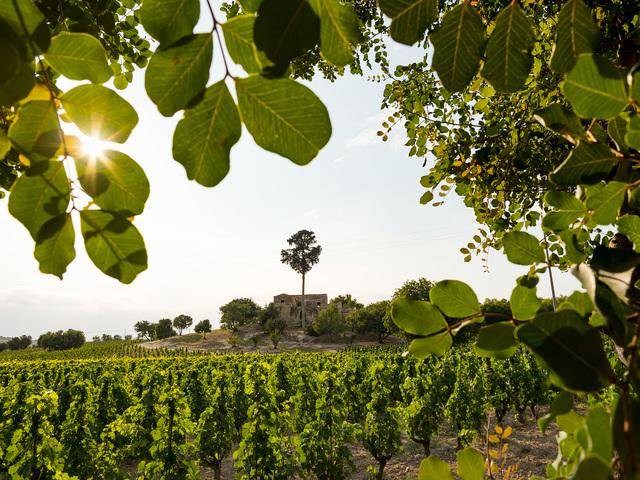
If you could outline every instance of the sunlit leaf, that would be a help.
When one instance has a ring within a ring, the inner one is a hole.
[[[468,447],[456,453],[457,471],[462,480],[484,480],[485,462],[482,453],[473,447]]]
[[[616,222],[618,213],[626,194],[627,188],[627,184],[622,182],[612,181],[601,188],[597,188],[593,194],[591,190],[601,185],[596,185],[588,188],[586,205],[589,210],[592,210],[592,220],[600,225],[608,225]]]
[[[566,192],[556,191],[548,191],[545,195],[545,202],[555,210],[546,214],[543,219],[543,226],[552,230],[558,231],[566,229],[580,218],[586,214],[587,210],[583,202],[574,195]]]
[[[61,141],[56,110],[51,101],[36,100],[30,102],[18,110],[17,117],[11,125],[8,132],[8,136],[16,150],[27,157],[32,163],[47,161],[54,156],[60,145]]]
[[[410,354],[418,359],[423,359],[430,355],[442,356],[453,346],[453,339],[451,335],[448,331],[443,331],[443,332],[422,338],[417,338],[411,341],[408,348]]]
[[[326,60],[336,66],[343,66],[352,62],[354,58],[354,47],[363,41],[363,36],[361,32],[362,25],[352,6],[335,0],[309,0],[310,4],[320,19],[320,37],[321,53]]]
[[[107,62],[105,50],[99,40],[94,36],[84,33],[77,33],[61,32],[52,39],[51,45],[45,55],[46,61],[58,72],[70,79],[77,80],[89,80],[95,83],[103,83],[111,77],[112,71]]]
[[[66,271],[67,267],[75,258],[75,233],[70,213],[65,213],[54,217],[45,223],[39,231],[36,237],[36,243],[34,254],[39,263],[39,268],[42,273],[52,274],[57,276],[61,279]]]
[[[447,463],[440,459],[432,455],[429,456],[420,463],[418,475],[418,480],[455,480]]]
[[[408,333],[415,335],[426,336],[440,331],[447,328],[447,324],[440,310],[429,302],[410,300],[401,297],[393,301],[391,314],[394,322],[399,328]]]
[[[463,282],[455,280],[445,280],[436,283],[429,293],[430,301],[440,309],[445,315],[455,318],[462,318],[480,313],[480,305],[477,296],[471,287]]]
[[[257,50],[253,40],[253,31],[255,20],[255,15],[240,15],[229,20],[222,25],[226,46],[231,57],[234,61],[242,66],[247,73],[259,73],[266,67],[272,64],[263,52]]]
[[[491,357],[501,359],[507,358],[514,354],[517,348],[517,342],[514,334],[515,328],[512,324],[504,322],[484,326],[480,329],[474,347],[475,353],[482,357]]]
[[[411,45],[423,39],[426,30],[438,17],[439,4],[438,0],[380,0],[379,5],[382,12],[391,18],[390,34],[393,39],[399,42],[407,45]]]
[[[506,233],[503,238],[503,246],[508,259],[512,263],[523,265],[530,265],[536,263],[542,263],[546,261],[545,253],[537,238],[530,234],[523,232],[512,231]]]
[[[593,144],[580,142],[578,146],[574,148],[567,158],[551,175],[551,180],[558,185],[567,186],[575,185],[583,183],[589,184],[597,182],[609,173],[617,163],[618,159],[607,145],[602,143],[597,143]]]
[[[542,306],[540,299],[537,297],[535,288],[528,288],[519,284],[513,290],[510,297],[510,303],[513,316],[518,320],[529,320],[535,317],[535,316]]]
[[[200,2],[197,0],[144,0],[139,11],[140,20],[146,31],[159,41],[162,46],[166,47],[191,34],[200,16]]]

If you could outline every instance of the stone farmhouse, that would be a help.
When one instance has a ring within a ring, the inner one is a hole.
[[[292,295],[282,294],[274,296],[273,302],[280,311],[281,318],[283,318],[289,326],[302,326],[302,295]],[[328,294],[305,294],[305,305],[307,313],[307,321],[309,325],[318,313],[328,306]]]

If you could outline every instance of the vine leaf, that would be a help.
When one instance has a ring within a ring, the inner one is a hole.
[[[601,143],[589,144],[591,143],[580,142],[577,147],[573,149],[565,161],[553,171],[550,177],[553,182],[561,186],[571,186],[581,184],[589,184],[596,183],[607,175],[618,162],[617,158],[611,150],[606,144]]]
[[[491,357],[501,359],[505,359],[513,355],[517,348],[517,342],[514,333],[516,328],[509,323],[503,322],[485,326],[480,329],[474,347],[476,354],[482,357]]]
[[[477,297],[474,291],[468,285],[463,282],[455,280],[445,280],[439,282],[430,290],[429,295],[430,301],[442,311],[445,315],[455,318],[463,318],[480,313],[480,305]]]
[[[363,41],[363,36],[361,31],[362,25],[352,6],[335,0],[310,0],[311,5],[320,20],[320,37],[321,53],[326,60],[336,66],[340,67],[352,63],[354,56],[354,46]]]
[[[517,328],[517,338],[529,347],[532,351],[551,371],[551,380],[559,387],[574,391],[596,391],[609,385],[613,374],[604,350],[601,336],[597,330],[589,326],[583,318],[572,310],[564,310],[553,313],[545,313],[538,316],[533,320]]]
[[[225,23],[222,26],[226,46],[230,56],[236,63],[240,64],[247,73],[259,73],[266,67],[273,64],[262,51],[258,51],[253,40],[253,32],[255,21],[255,15],[240,15],[229,20]]]
[[[200,14],[200,2],[197,0],[144,0],[139,12],[141,22],[146,31],[157,40],[164,47],[170,46],[182,38],[192,34],[193,29],[198,21]]]
[[[94,203],[103,209],[126,216],[134,216],[142,213],[149,194],[149,183],[144,171],[135,161],[125,154],[114,150],[106,150],[99,155],[84,155],[74,157],[79,180],[85,192],[92,197]]]
[[[431,335],[447,328],[447,323],[439,309],[429,302],[409,300],[404,298],[398,298],[392,302],[391,316],[395,324],[404,331],[413,335],[418,335],[422,336]]]
[[[506,233],[502,239],[505,252],[509,261],[519,265],[529,265],[537,263],[542,263],[546,261],[546,257],[544,251],[537,238],[528,233],[524,232],[511,231]]]
[[[18,110],[17,118],[11,125],[8,132],[8,136],[16,150],[28,158],[32,164],[37,162],[48,161],[59,148],[61,141],[57,120],[57,111],[49,100],[33,100]]]
[[[482,72],[483,77],[488,80],[497,91],[507,93],[516,92],[522,88],[531,70],[533,59],[531,53],[534,43],[534,36],[531,23],[517,2],[512,2],[498,14],[495,26],[487,45],[485,63]]]
[[[434,47],[433,61],[432,65],[446,89],[451,92],[457,92],[463,90],[471,81],[477,73],[485,45],[485,31],[482,19],[476,10],[465,2],[448,11],[444,16],[441,28],[430,36],[431,41]]]
[[[165,116],[171,116],[189,105],[204,89],[208,80],[213,51],[212,36],[207,33],[192,35],[184,38],[169,48],[157,50],[151,58],[145,74],[145,86],[148,96],[157,106],[161,114]]]
[[[304,165],[310,162],[328,141],[331,135],[331,124],[326,107],[310,89],[290,79],[281,79],[269,80],[256,75],[236,81],[239,108],[244,123],[258,145],[267,150],[281,155],[300,165]]]
[[[574,67],[567,75],[561,85],[561,90],[571,104],[575,112],[582,118],[610,119],[619,115],[628,104],[628,95],[625,77],[612,62],[603,57],[589,54],[580,54]]]
[[[393,39],[403,44],[410,45],[422,40],[427,29],[438,17],[439,4],[438,0],[380,0],[379,5],[382,12],[391,18],[390,34]]]
[[[185,111],[185,116],[177,125],[173,139],[173,158],[184,166],[189,179],[194,180],[204,186],[211,187],[217,185],[227,174],[229,170],[229,158],[231,147],[237,143],[241,135],[241,123],[236,105],[224,81],[220,81],[206,89],[203,100],[195,107]]]
[[[51,274],[55,275],[61,279],[66,271],[67,267],[74,259],[76,254],[74,246],[75,240],[75,233],[70,213],[65,213],[52,218],[46,222],[39,231],[36,238],[36,243],[34,254],[39,263],[39,268],[42,273]]]
[[[105,50],[99,40],[94,36],[84,33],[77,33],[61,32],[53,38],[50,47],[45,55],[46,61],[58,72],[72,80],[89,80],[94,83],[104,83],[111,77],[112,71],[107,62]]]
[[[147,268],[147,255],[143,238],[135,226],[126,218],[116,214],[100,210],[85,210],[80,213],[82,235],[88,256],[96,266],[105,274],[117,279],[122,283],[129,284],[143,271]]]
[[[87,135],[109,141],[121,143],[126,141],[138,122],[138,115],[136,111],[130,104],[114,91],[101,85],[93,85],[89,84],[76,87],[62,95],[60,99],[67,115],[78,127],[81,131]]]
[[[318,44],[320,33],[320,22],[318,17],[306,0],[264,0],[260,5],[254,27],[254,41],[257,48],[265,53],[268,58],[273,62],[275,66],[267,68],[270,74],[277,77],[282,76],[288,67],[291,60],[309,50]]]
[[[569,0],[562,8],[558,17],[556,41],[550,62],[550,66],[553,71],[560,73],[567,73],[573,68],[580,54],[593,52],[599,46],[599,27],[594,23],[590,9],[580,0]]]
[[[41,228],[52,218],[65,213],[70,201],[70,185],[62,162],[50,160],[37,163],[28,169],[17,180],[11,190],[8,205],[10,213],[25,226],[35,241]]]

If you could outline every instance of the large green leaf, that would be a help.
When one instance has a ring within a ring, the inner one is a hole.
[[[320,22],[318,17],[306,0],[264,0],[260,5],[254,27],[254,41],[258,49],[264,52],[275,65],[268,69],[272,75],[277,76],[283,75],[292,59],[297,57],[316,46],[320,37]]]
[[[573,310],[580,314],[582,317],[586,317],[593,311],[594,307],[592,300],[586,292],[582,292],[576,291],[566,298],[558,307],[559,310]]]
[[[592,52],[597,48],[599,41],[599,27],[594,23],[590,9],[580,0],[568,0],[559,13],[556,30],[557,32],[556,41],[550,63],[550,68],[556,72],[563,73],[569,72],[574,66],[580,54]]]
[[[36,238],[36,243],[34,254],[39,263],[39,268],[42,273],[52,274],[58,276],[61,280],[68,266],[75,257],[75,233],[70,213],[66,213],[57,216],[46,222],[39,231]]]
[[[263,148],[281,155],[300,165],[304,165],[310,162],[328,141],[331,135],[331,125],[327,109],[314,93],[306,87],[289,79],[268,80],[259,76],[252,76],[236,81],[239,108],[244,123],[258,145]]]
[[[536,313],[541,309],[541,302],[537,297],[535,288],[528,288],[522,285],[517,285],[513,290],[510,297],[510,302],[512,313],[515,319],[520,320],[529,320],[535,317]]]
[[[145,74],[145,86],[147,93],[162,115],[170,116],[187,107],[190,102],[203,91],[208,81],[213,52],[212,35],[208,33],[188,36],[167,49],[162,48],[156,51],[150,61]]]
[[[78,127],[86,135],[99,138],[108,141],[121,143],[126,141],[138,122],[138,115],[134,108],[124,99],[112,90],[103,86],[89,84],[76,87],[61,96],[60,100],[68,116]]]
[[[440,459],[432,455],[429,456],[420,463],[418,476],[418,480],[455,480],[447,463]]]
[[[117,279],[121,282],[127,284],[131,283],[139,273],[147,269],[147,255],[143,238],[133,224],[124,217],[112,213],[99,210],[85,210],[80,213],[81,229],[87,253],[92,262],[105,274]]]
[[[545,195],[545,201],[549,206],[554,207],[554,211],[547,213],[543,219],[543,226],[555,231],[560,231],[566,229],[580,218],[586,214],[587,209],[583,202],[574,195],[566,192],[558,191],[548,191]]]
[[[573,395],[566,391],[560,391],[552,401],[549,409],[549,413],[538,419],[538,428],[544,433],[550,423],[560,415],[564,415],[569,413],[573,406]]]
[[[617,163],[618,159],[608,146],[602,143],[591,144],[591,143],[580,142],[578,146],[574,148],[567,158],[551,175],[551,180],[555,183],[562,186],[571,186],[586,183],[584,184],[596,183],[608,174]]]
[[[624,145],[626,145],[637,150],[640,150],[640,116],[634,112],[633,114],[625,115],[625,120],[624,138]]]
[[[169,46],[184,37],[191,34],[200,16],[200,2],[197,0],[144,0],[139,12],[141,22],[147,32],[153,36],[164,47]]]
[[[311,5],[320,20],[320,35],[321,53],[327,61],[337,66],[343,66],[352,62],[354,57],[354,47],[364,39],[361,31],[362,25],[352,6],[335,0],[310,0]]]
[[[225,177],[229,170],[229,157],[232,146],[236,144],[241,134],[241,123],[236,105],[223,80],[207,88],[203,99],[196,107],[185,111],[185,116],[177,125],[173,139],[173,157],[184,166],[187,173],[188,178],[196,181],[202,185],[209,187],[216,185]]]
[[[518,232],[512,231],[505,234],[503,238],[503,242],[504,250],[510,262],[521,265],[530,265],[536,263],[542,263],[546,261],[545,253],[537,238],[532,235],[525,232]]]
[[[512,2],[497,15],[495,27],[489,39],[486,50],[486,58],[482,72],[483,77],[488,80],[497,91],[508,93],[520,90],[524,85],[533,64],[533,58],[531,53],[534,43],[534,36],[531,23],[517,2]]]
[[[625,235],[633,244],[634,250],[640,254],[640,218],[636,215],[632,215],[628,214],[623,216],[618,219],[618,228],[619,232]]]
[[[427,337],[413,339],[408,347],[408,351],[410,354],[418,359],[423,359],[430,355],[442,356],[450,349],[453,344],[453,339],[451,335],[447,330],[439,333],[431,335]]]
[[[485,461],[481,452],[472,447],[468,447],[456,453],[457,471],[462,480],[484,480],[485,465]]]
[[[437,283],[429,292],[430,301],[440,309],[445,315],[455,318],[463,318],[480,313],[480,305],[477,296],[471,287],[463,282],[455,280],[445,280]]]
[[[571,479],[574,480],[610,480],[612,473],[610,466],[599,456],[595,454],[589,454],[580,460],[577,469]]]
[[[587,190],[587,198],[586,205],[588,209],[592,211],[592,220],[600,225],[608,225],[616,222],[618,213],[626,194],[627,188],[627,184],[622,182],[612,181],[603,186],[599,185],[590,186]]]
[[[609,60],[599,56],[588,54],[580,54],[572,70],[566,75],[565,80],[561,85],[562,91],[574,110],[580,117],[589,118],[610,119],[621,113],[628,103],[628,93],[624,74]]]
[[[46,161],[54,156],[60,145],[61,141],[56,109],[49,100],[33,100],[18,110],[17,117],[9,128],[8,135],[15,149],[27,157],[32,163]]]
[[[38,233],[45,223],[52,218],[65,213],[70,200],[70,186],[62,161],[43,161],[34,165],[21,175],[12,187],[8,205],[10,213],[25,226],[33,238],[37,239]]]
[[[475,9],[466,2],[449,10],[444,16],[441,28],[429,37],[434,47],[433,61],[432,66],[436,71],[445,88],[451,92],[457,92],[463,90],[477,74],[485,45],[485,29],[481,17]]]
[[[126,216],[140,215],[144,209],[145,203],[149,195],[149,183],[143,170],[135,161],[125,154],[114,150],[106,150],[98,155],[87,155],[76,157],[75,162],[79,180],[84,190],[100,208]]]
[[[514,333],[516,328],[510,323],[501,322],[482,327],[479,331],[474,349],[477,354],[482,357],[491,357],[501,359],[507,358],[514,354],[517,348],[517,342]]]
[[[239,3],[244,11],[250,13],[256,13],[259,7],[263,0],[238,0]]]
[[[407,45],[411,45],[423,39],[426,30],[438,17],[439,4],[438,0],[380,0],[379,5],[381,10],[392,19],[390,30],[390,34],[393,39],[399,42]]]
[[[11,77],[4,81],[0,82],[0,105],[9,106],[26,97],[32,89],[35,84],[34,65],[30,63],[19,62]]]
[[[272,64],[263,52],[257,50],[253,40],[253,30],[256,16],[250,14],[237,16],[229,20],[222,25],[226,46],[230,56],[234,61],[242,66],[247,73],[259,73],[266,67]]]
[[[95,83],[103,83],[111,77],[112,71],[107,62],[105,50],[99,40],[94,36],[84,33],[77,33],[61,32],[53,38],[50,47],[45,55],[46,61],[58,72],[72,80],[89,80]]]
[[[611,139],[615,142],[618,149],[622,151],[628,150],[625,138],[627,129],[627,121],[623,118],[619,116],[609,121],[607,127],[607,132]]]
[[[613,377],[613,373],[604,350],[602,340],[598,331],[589,326],[579,314],[570,310],[565,310],[552,313],[544,313],[518,328],[517,333],[519,340],[528,346],[533,352],[551,371],[551,380],[560,387],[575,391],[596,391],[609,385]]]
[[[424,336],[433,334],[447,328],[447,324],[441,312],[435,306],[428,302],[422,301],[409,300],[405,298],[397,298],[392,305],[391,315],[394,322],[400,329],[410,334]]]
[[[579,118],[569,109],[565,106],[559,103],[554,103],[543,109],[539,110],[534,113],[534,119],[546,128],[559,134],[573,143],[577,143],[578,139],[581,139],[585,137],[584,129]]]
[[[0,2],[0,19],[4,20],[11,28],[15,33],[22,36],[23,34],[33,35],[45,18],[32,0],[4,0]]]

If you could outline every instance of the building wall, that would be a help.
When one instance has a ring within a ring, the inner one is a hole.
[[[295,295],[282,294],[274,296],[273,302],[279,308],[281,317],[291,326],[301,326],[302,320],[302,295]],[[305,300],[307,315],[307,323],[312,322],[318,312],[326,308],[328,304],[328,294],[306,294]]]

